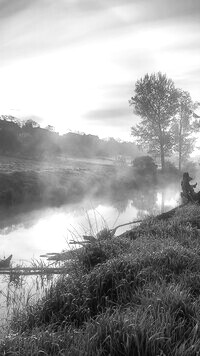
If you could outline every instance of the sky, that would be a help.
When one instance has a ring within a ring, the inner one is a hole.
[[[190,92],[192,99],[200,102],[200,0],[32,0],[0,0],[0,115],[5,114],[23,118],[32,118],[42,126],[53,125],[58,132],[78,131],[97,135],[101,138],[110,137],[131,141],[131,127],[138,121],[127,101],[133,96],[135,82],[146,74],[161,71],[174,81],[176,86]]]

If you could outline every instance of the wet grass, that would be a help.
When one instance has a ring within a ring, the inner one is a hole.
[[[7,335],[0,344],[0,354],[5,355],[108,355],[114,356],[121,355],[151,356],[156,355],[196,356],[200,351],[200,239],[198,226],[187,222],[192,218],[200,216],[200,208],[196,206],[189,206],[178,211],[174,217],[167,221],[156,221],[151,218],[144,221],[141,226],[144,233],[136,229],[136,238],[133,240],[129,238],[113,237],[105,230],[99,234],[94,242],[82,248],[72,252],[71,259],[62,262],[68,267],[68,275],[62,276],[52,283],[51,287],[46,291],[45,296],[34,303],[29,302],[24,308],[14,312]]]

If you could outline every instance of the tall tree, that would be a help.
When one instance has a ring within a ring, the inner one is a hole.
[[[193,151],[195,140],[195,138],[191,136],[195,129],[192,123],[193,111],[195,109],[195,105],[193,102],[189,93],[178,88],[178,101],[179,105],[177,114],[176,115],[174,124],[172,126],[172,130],[174,137],[174,152],[178,152],[179,171],[181,171],[183,161],[186,161],[189,155]]]
[[[172,80],[167,78],[165,74],[158,72],[151,75],[147,74],[142,78],[136,82],[134,95],[128,103],[134,108],[133,112],[141,118],[141,122],[132,128],[131,134],[136,137],[138,144],[142,145],[145,148],[147,148],[149,153],[156,153],[160,156],[162,171],[165,167],[165,156],[170,153],[173,145],[173,139],[170,130],[172,119],[176,114],[178,109],[178,93]]]

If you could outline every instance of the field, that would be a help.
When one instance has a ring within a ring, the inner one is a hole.
[[[72,203],[80,201],[87,195],[87,197],[100,194],[109,195],[116,187],[122,186],[124,182],[130,185],[133,180],[131,168],[127,167],[122,170],[120,166],[114,165],[112,160],[72,160],[61,157],[54,162],[48,161],[42,162],[12,158],[1,157],[0,162],[0,206],[10,208],[35,204],[49,206],[58,206],[67,203]]]
[[[66,158],[63,156],[58,157],[53,159],[53,162],[50,158],[43,161],[37,160],[17,158],[15,157],[0,156],[0,173],[12,173],[18,171],[33,171],[37,172],[50,171],[55,171],[61,169],[74,169],[72,170],[81,169],[90,169],[94,166],[104,165],[106,166],[115,164],[112,159],[76,159]]]
[[[7,335],[1,343],[0,348],[0,355],[88,355],[115,356],[122,355],[153,356],[157,355],[194,356],[199,354],[200,350],[200,280],[199,276],[200,268],[200,242],[199,238],[200,216],[200,208],[194,204],[178,210],[172,219],[157,221],[152,218],[145,219],[134,234],[130,234],[125,237],[112,237],[109,232],[105,230],[100,232],[92,243],[76,251],[71,251],[70,259],[67,253],[63,262],[68,269],[68,275],[64,275],[57,280],[46,293],[45,297],[35,304],[28,304],[21,310],[16,309]]]

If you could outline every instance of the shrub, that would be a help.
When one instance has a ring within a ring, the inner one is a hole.
[[[134,160],[132,163],[134,170],[137,176],[141,176],[142,178],[146,176],[147,178],[147,176],[151,177],[155,179],[157,171],[157,166],[151,156],[142,156],[134,159]]]

